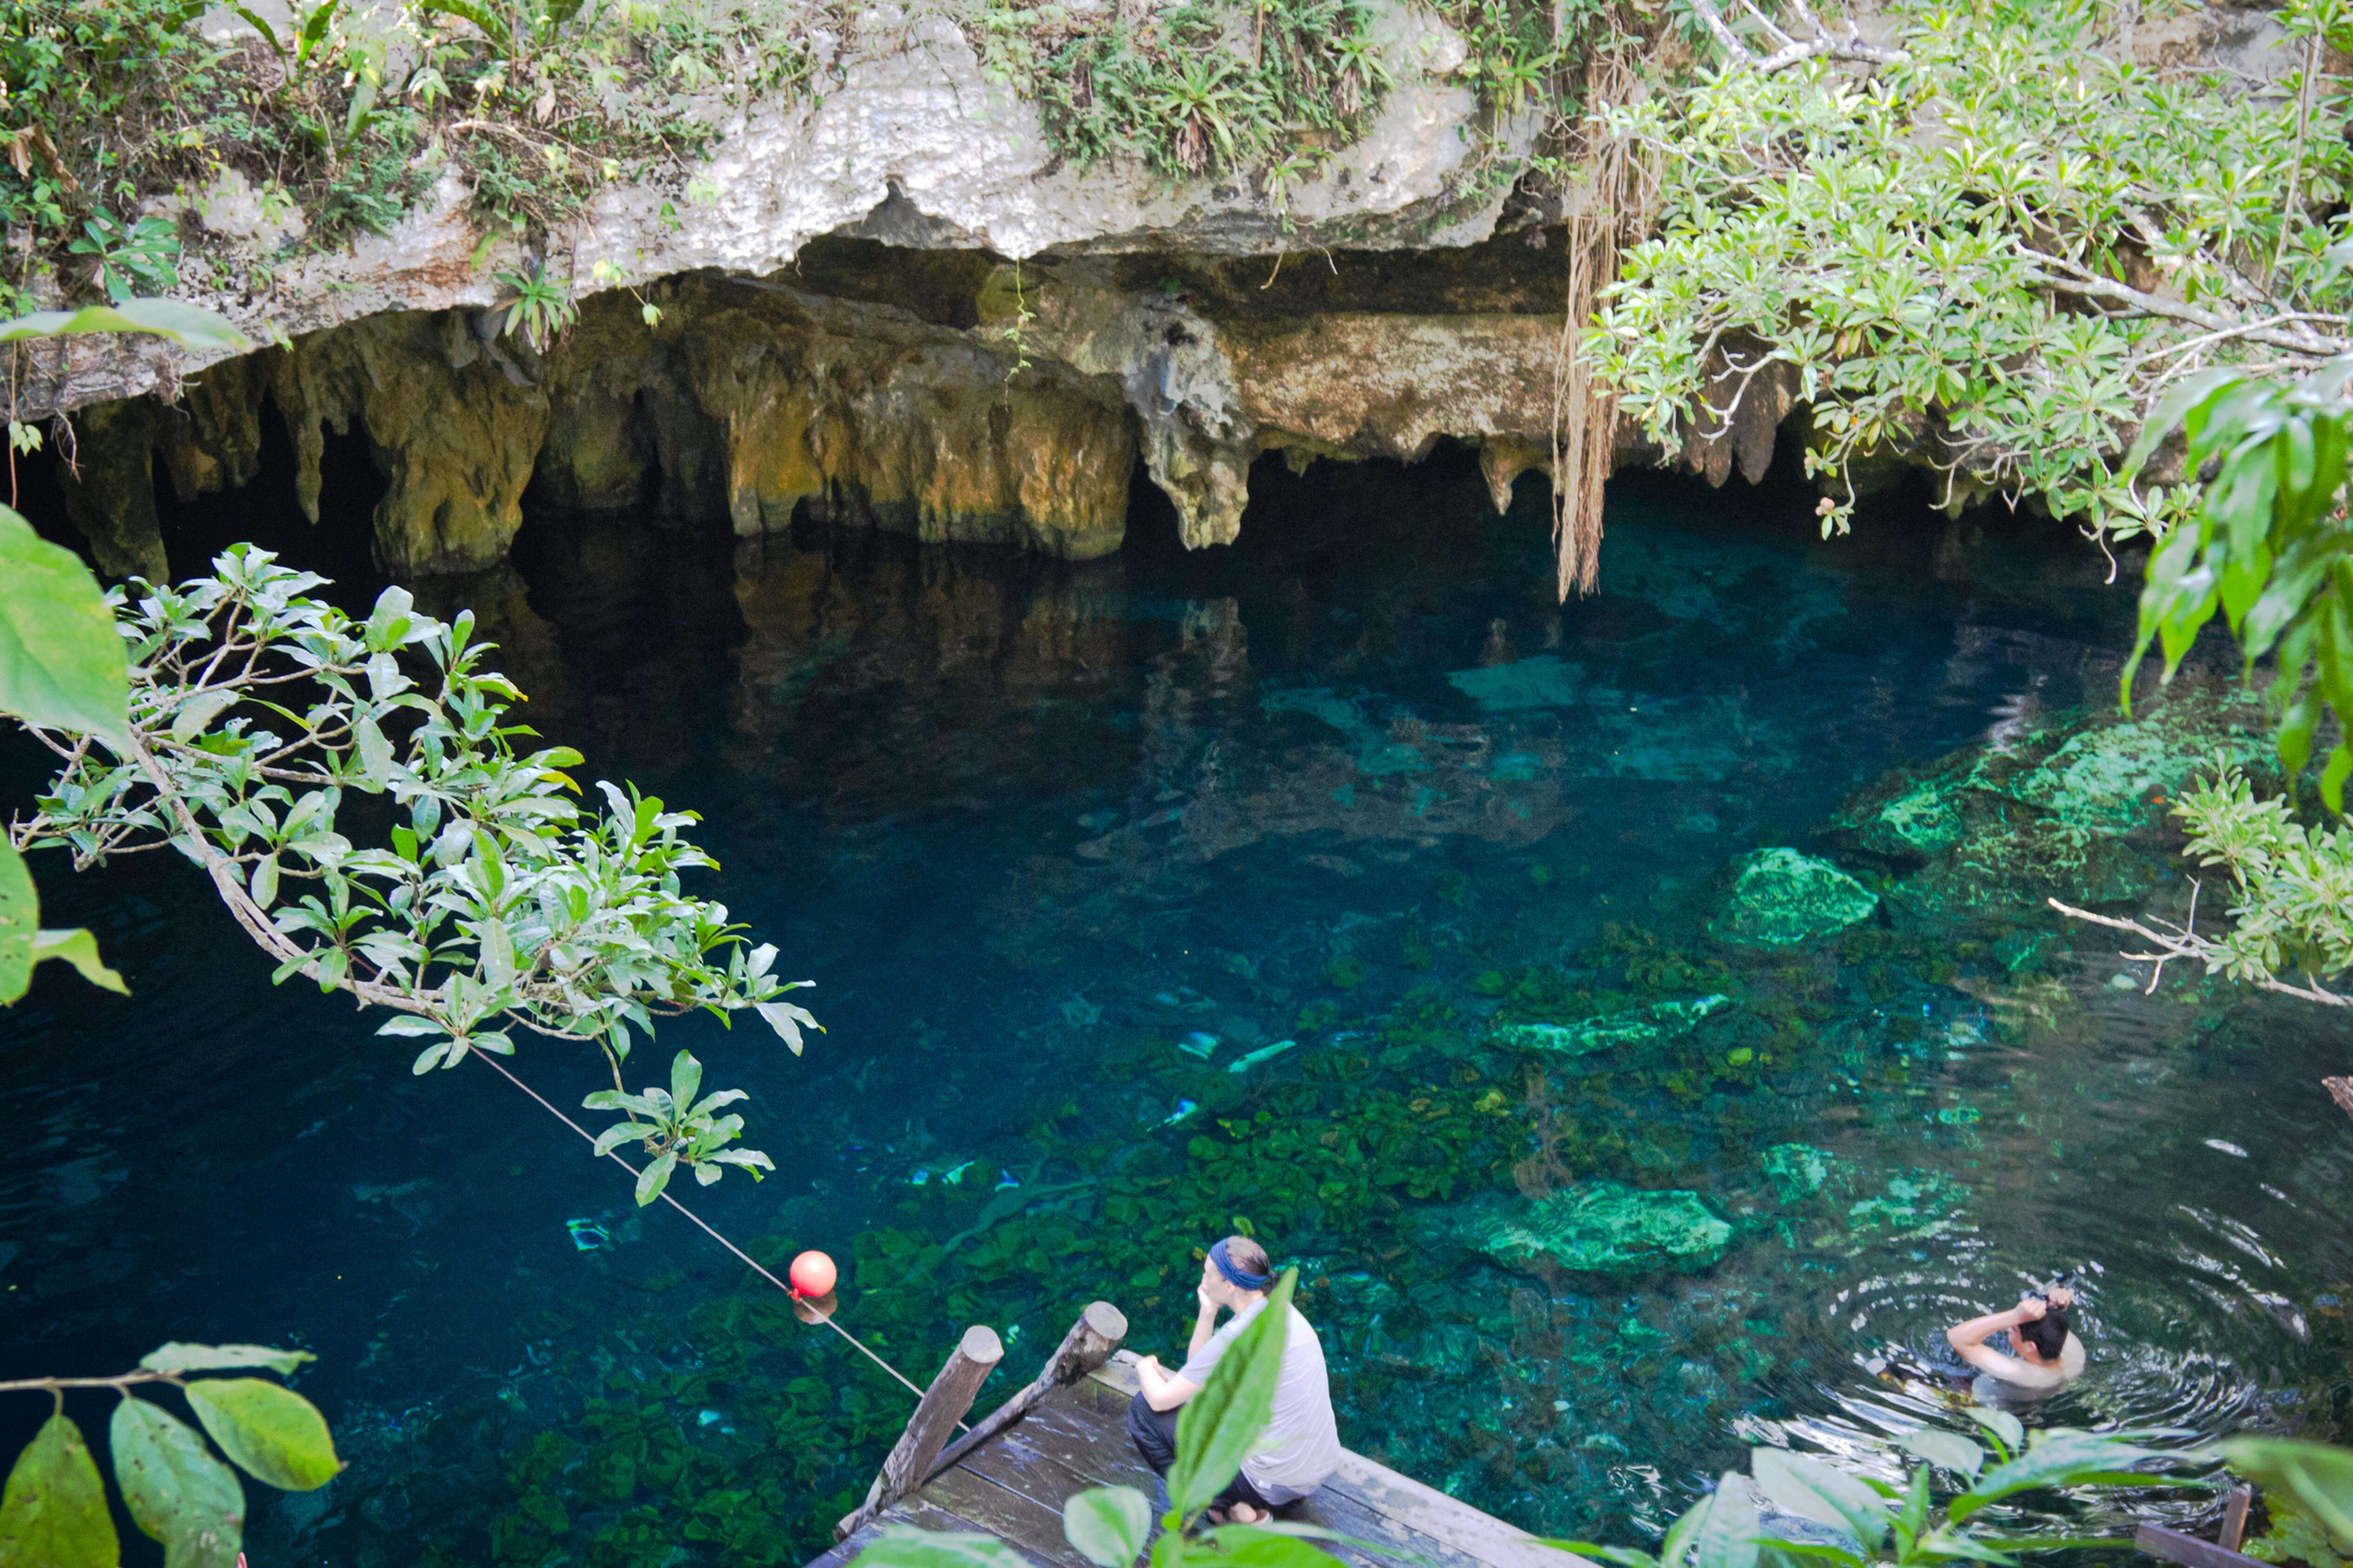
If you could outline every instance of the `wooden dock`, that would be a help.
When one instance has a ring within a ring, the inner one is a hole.
[[[1136,1454],[1124,1429],[1125,1412],[1138,1384],[1132,1353],[1122,1350],[1066,1383],[1040,1375],[1045,1387],[1020,1414],[948,1453],[920,1486],[893,1500],[878,1491],[874,1511],[849,1516],[850,1532],[807,1568],[845,1568],[886,1526],[903,1523],[940,1531],[978,1532],[995,1536],[1042,1568],[1092,1568],[1063,1538],[1063,1503],[1086,1489],[1125,1484],[1156,1499],[1155,1477]],[[1338,1472],[1314,1496],[1283,1509],[1279,1516],[1372,1544],[1373,1550],[1318,1542],[1359,1568],[1573,1568],[1576,1560],[1541,1544],[1527,1533],[1354,1452],[1345,1452]]]

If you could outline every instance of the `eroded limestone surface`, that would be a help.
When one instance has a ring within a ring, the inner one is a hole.
[[[501,330],[502,311],[394,310],[214,367],[191,381],[178,410],[142,398],[94,405],[79,419],[85,465],[71,512],[111,573],[165,569],[148,476],[160,458],[182,498],[246,483],[256,472],[266,405],[286,423],[299,466],[297,491],[315,519],[325,433],[361,433],[387,489],[373,521],[377,561],[401,574],[483,570],[501,563],[520,522],[522,496],[575,510],[633,507],[751,536],[786,527],[797,511],[944,541],[1005,544],[1066,559],[1092,559],[1120,548],[1137,465],[1175,503],[1188,547],[1236,538],[1253,458],[1274,448],[1293,458],[1419,458],[1447,435],[1480,443],[1499,509],[1518,473],[1546,462],[1551,366],[1560,330],[1551,287],[1514,239],[1439,258],[1353,256],[1272,288],[1203,256],[1079,257],[1015,268],[982,252],[909,249],[856,238],[808,246],[791,270],[760,279],[706,273],[595,297],[545,352]]]

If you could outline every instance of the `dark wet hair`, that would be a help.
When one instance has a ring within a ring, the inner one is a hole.
[[[2062,1352],[2070,1330],[2069,1307],[2050,1303],[2046,1301],[2046,1310],[2042,1318],[2019,1323],[2017,1331],[2021,1339],[2033,1345],[2038,1353],[2047,1360],[2056,1360]]]

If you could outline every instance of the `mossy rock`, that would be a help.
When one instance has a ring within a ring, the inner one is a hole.
[[[2129,718],[2112,708],[2064,713],[2000,740],[1957,750],[1922,768],[1891,773],[1848,799],[1828,826],[1846,850],[1873,857],[1911,874],[1891,892],[1899,907],[1938,915],[2017,905],[2040,906],[2047,896],[2095,904],[2140,899],[2155,882],[2157,846],[2149,840],[2176,793],[2221,758],[2263,775],[2275,772],[2271,738],[2259,702],[2240,693],[2191,689],[2167,694]]]
[[[1619,1047],[1651,1044],[1683,1037],[1714,1011],[1729,1005],[1729,999],[1720,994],[1606,1014],[1573,1024],[1531,1023],[1508,1024],[1495,1028],[1492,1037],[1498,1043],[1517,1048],[1575,1058]]]
[[[1606,1181],[1593,1181],[1530,1200],[1475,1203],[1436,1221],[1437,1226],[1491,1259],[1514,1268],[1546,1260],[1571,1270],[1620,1274],[1698,1269],[1717,1262],[1732,1237],[1732,1227],[1709,1211],[1695,1194],[1685,1191],[1641,1191]]]
[[[1839,931],[1871,915],[1878,906],[1878,896],[1833,865],[1785,847],[1755,850],[1736,864],[1732,886],[1717,913],[1709,920],[1709,931],[1719,939],[1756,946],[1790,946]]]
[[[1825,1152],[1803,1143],[1786,1143],[1766,1149],[1759,1164],[1783,1204],[1794,1204],[1820,1192],[1830,1179],[1834,1164],[1833,1157]]]

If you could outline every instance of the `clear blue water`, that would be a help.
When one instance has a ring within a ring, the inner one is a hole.
[[[1193,1248],[1246,1219],[1300,1265],[1333,1368],[1345,1441],[1534,1530],[1636,1542],[1751,1442],[1791,1439],[1885,1471],[1884,1433],[1960,1419],[1935,1375],[1936,1330],[2062,1267],[2085,1270],[2091,1374],[2042,1419],[2228,1428],[2346,1419],[2353,1362],[2338,1302],[2353,1275],[2353,1130],[2314,1084],[2352,1057],[2343,1023],[2217,989],[2118,990],[2114,943],[2059,929],[2032,899],[1763,954],[1711,942],[1704,926],[1728,863],[1757,846],[1807,846],[1842,799],[1883,773],[2109,698],[2130,630],[2131,590],[2065,529],[1889,506],[1824,544],[1802,497],[1625,482],[1613,499],[1598,598],[1555,605],[1539,497],[1496,519],[1467,463],[1260,471],[1240,545],[1187,556],[1150,516],[1121,558],[1073,569],[855,533],[711,543],[622,519],[535,519],[510,571],[432,591],[475,605],[543,733],[706,817],[711,892],[783,952],[828,1029],[805,1056],[691,1021],[663,1034],[752,1093],[752,1138],[780,1171],[686,1197],[766,1258],[822,1246],[845,1264],[844,1319],[922,1381],[965,1321],[1009,1332],[1014,1381],[1094,1296],[1126,1309],[1138,1349],[1172,1349],[1186,1331]],[[124,1001],[50,975],[0,1026],[16,1136],[0,1154],[0,1375],[116,1371],[164,1338],[297,1343],[353,1469],[322,1494],[256,1501],[255,1563],[761,1563],[812,1554],[896,1436],[905,1397],[667,1211],[635,1212],[618,1173],[500,1080],[474,1068],[423,1079],[352,1009],[269,977],[187,868],[151,856],[80,878],[42,867],[52,918],[93,926],[134,992]],[[1429,1239],[1460,1203],[1567,1175],[1697,1192],[1738,1234],[1712,1268],[1636,1277],[1514,1273]],[[1709,990],[1737,997],[1728,1021],[1645,1067],[1588,1058],[1546,1073],[1485,1035],[1514,984],[1617,1002]],[[1789,1142],[1833,1155],[1873,1209],[1778,1202],[1759,1159]],[[516,1066],[560,1104],[597,1087],[590,1062],[528,1046]],[[2014,974],[1993,948],[2053,931]],[[2000,1003],[2035,984],[2057,1027]],[[0,1405],[11,1438],[43,1412]]]

